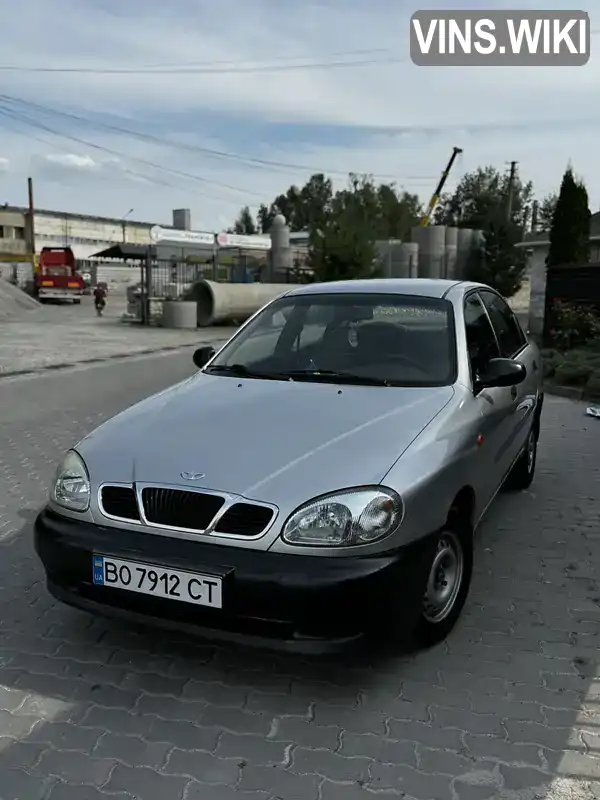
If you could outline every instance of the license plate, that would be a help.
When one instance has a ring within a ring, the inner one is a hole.
[[[94,555],[92,561],[93,583],[108,588],[113,588],[215,608],[222,608],[222,578],[215,576],[195,573],[109,557]]]

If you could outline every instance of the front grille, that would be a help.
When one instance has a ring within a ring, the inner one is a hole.
[[[140,521],[140,517],[135,494],[133,488],[121,486],[103,486],[101,493],[101,499],[102,507],[105,513],[112,516],[133,521]]]
[[[142,499],[145,516],[148,522],[163,526],[202,531],[208,528],[213,519],[225,502],[224,497],[182,490],[152,487],[142,489]]]
[[[249,537],[256,536],[263,532],[271,521],[273,516],[273,511],[269,508],[252,504],[244,503],[236,503],[227,510],[219,521],[214,532]]]

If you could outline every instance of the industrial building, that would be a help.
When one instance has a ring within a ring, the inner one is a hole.
[[[34,237],[37,253],[43,246],[58,247],[71,246],[77,259],[85,262],[96,252],[117,243],[150,244],[150,231],[154,223],[138,221],[126,218],[112,218],[43,209],[36,209],[34,217]],[[10,206],[6,204],[0,207],[0,254],[4,260],[11,255],[24,255],[30,252],[30,241],[29,212],[26,207]],[[174,219],[180,217],[181,211],[173,211]]]

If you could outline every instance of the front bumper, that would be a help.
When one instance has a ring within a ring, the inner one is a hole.
[[[35,521],[35,548],[44,566],[49,591],[57,599],[75,607],[106,616],[117,616],[144,623],[151,621],[163,627],[174,628],[215,640],[232,640],[252,645],[314,654],[332,652],[360,643],[369,633],[382,633],[393,619],[408,630],[413,627],[420,610],[423,591],[436,544],[435,535],[377,557],[320,557],[274,553],[172,538],[95,525],[63,517],[45,508]],[[183,570],[223,576],[223,609],[216,610],[92,584],[92,555],[96,553]]]

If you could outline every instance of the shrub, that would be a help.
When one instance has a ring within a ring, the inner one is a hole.
[[[582,360],[576,359],[566,359],[556,367],[554,374],[554,379],[557,384],[568,386],[584,386],[595,371],[592,365]]]
[[[550,349],[542,350],[543,366],[544,378],[550,378],[554,377],[557,367],[565,361],[565,355],[556,350]]]
[[[564,351],[585,347],[592,344],[596,350],[600,345],[600,317],[594,310],[580,305],[555,300],[552,307],[551,315],[553,326],[550,332],[550,338],[555,348]]]

